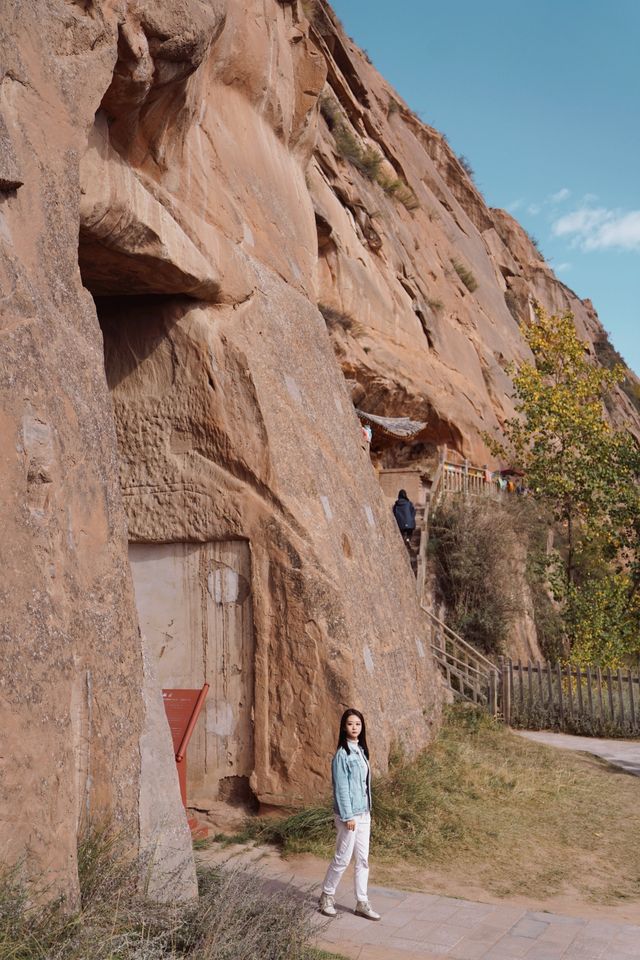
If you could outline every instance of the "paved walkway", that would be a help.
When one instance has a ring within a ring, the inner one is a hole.
[[[544,912],[534,912],[518,906],[485,904],[421,893],[407,893],[386,888],[371,887],[370,901],[382,915],[381,921],[373,922],[357,917],[344,907],[321,933],[322,946],[356,960],[433,960],[444,956],[453,960],[617,960],[640,958],[640,926],[593,919],[582,919]]]
[[[601,739],[544,731],[523,731],[517,730],[517,734],[533,741],[558,748],[591,753],[598,756],[619,767],[629,774],[640,776],[640,741],[609,739]]]
[[[383,917],[378,923],[353,915],[352,877],[349,869],[335,902],[340,915],[327,921],[317,913],[319,945],[325,949],[356,960],[433,960],[444,957],[454,960],[629,960],[640,960],[640,925],[541,912],[510,904],[490,904],[424,893],[413,893],[382,887],[370,887],[370,901]],[[300,897],[317,902],[320,886],[318,879],[323,863],[283,861],[272,848],[214,848],[199,854],[198,859],[212,863],[227,861],[254,867],[274,889],[298,887]]]

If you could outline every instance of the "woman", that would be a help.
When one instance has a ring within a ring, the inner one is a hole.
[[[334,917],[337,913],[334,902],[336,888],[355,851],[355,876],[356,914],[372,920],[379,920],[380,916],[370,905],[367,894],[371,799],[369,756],[363,715],[355,709],[347,709],[341,719],[338,746],[332,762],[332,775],[335,822],[337,833],[335,856],[327,871],[318,908],[324,915]]]

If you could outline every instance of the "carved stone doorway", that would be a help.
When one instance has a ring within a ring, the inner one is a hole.
[[[208,810],[215,800],[246,801],[251,799],[249,780],[254,764],[253,718],[254,700],[254,641],[252,615],[250,552],[247,541],[232,540],[206,543],[130,544],[129,553],[141,629],[154,654],[161,687],[198,688],[208,681],[210,691],[189,747],[187,791],[190,806]]]

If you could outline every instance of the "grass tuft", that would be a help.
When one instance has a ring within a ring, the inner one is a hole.
[[[325,304],[319,303],[318,308],[329,328],[339,327],[346,331],[350,330],[354,325],[354,320],[350,315],[335,309]]]
[[[457,260],[452,260],[452,266],[466,287],[470,292],[474,292],[478,287],[478,283],[473,274],[472,271],[461,262]]]
[[[378,182],[384,192],[393,197],[405,206],[405,208],[411,211],[417,209],[420,204],[414,192],[403,180],[396,178],[388,178],[380,175]]]
[[[475,172],[470,162],[464,154],[460,154],[457,159],[463,169],[469,178],[473,181],[475,180]]]
[[[350,163],[369,180],[378,184],[387,193],[411,211],[419,208],[419,202],[414,192],[404,180],[397,178],[390,178],[384,175],[381,170],[384,158],[380,152],[373,147],[364,147],[347,125],[337,101],[327,93],[320,97],[320,111],[332,133],[338,154]]]

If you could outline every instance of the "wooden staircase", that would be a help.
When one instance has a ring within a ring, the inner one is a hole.
[[[497,684],[498,670],[494,664],[441,620],[426,605],[425,594],[430,515],[443,497],[452,495],[494,497],[500,496],[496,482],[484,467],[474,466],[445,447],[440,450],[439,462],[426,492],[426,503],[416,502],[416,528],[407,550],[409,562],[416,579],[418,597],[426,618],[426,629],[429,643],[436,661],[455,697],[485,706],[496,716],[497,706]],[[382,485],[389,495],[392,489],[401,486],[411,489],[409,473],[394,469],[387,472],[394,475],[393,483]],[[413,497],[418,501],[416,481],[419,471],[415,471]],[[420,483],[428,486],[428,477],[419,472]]]
[[[430,634],[430,646],[435,659],[449,686],[457,698],[487,707],[493,716],[497,715],[498,670],[493,663],[460,636],[423,604],[420,606],[428,618]]]
[[[455,464],[447,459],[445,448],[433,477],[425,505],[416,514],[416,529],[410,548],[410,559],[416,578],[418,595],[422,609],[427,618],[431,649],[438,665],[455,697],[487,707],[493,716],[497,716],[498,670],[493,663],[441,620],[425,604],[425,590],[429,528],[429,515],[443,495],[450,492],[478,495],[493,493],[490,484],[485,484],[484,469]]]

